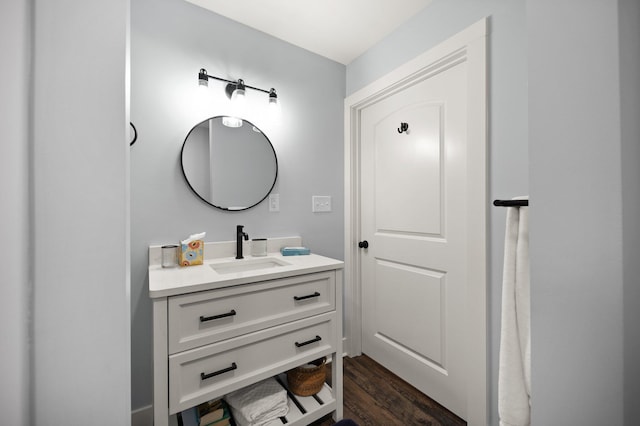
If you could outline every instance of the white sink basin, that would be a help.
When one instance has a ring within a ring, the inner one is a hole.
[[[266,257],[262,258],[232,260],[227,262],[210,264],[210,267],[219,274],[225,274],[252,271],[275,268],[290,265],[290,263],[284,261],[273,257]]]

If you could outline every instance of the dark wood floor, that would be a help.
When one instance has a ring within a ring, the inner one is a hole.
[[[416,425],[449,426],[466,425],[466,422],[455,415],[365,355],[353,358],[344,357],[344,418],[352,419],[360,426],[391,426],[395,425],[410,426]],[[328,416],[312,424],[312,426],[329,426],[334,424],[333,420]],[[330,377],[329,371],[326,377]]]

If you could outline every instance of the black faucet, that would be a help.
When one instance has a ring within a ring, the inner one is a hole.
[[[243,225],[237,225],[236,235],[237,251],[236,259],[243,259],[243,244],[242,240],[244,237],[244,240],[248,240],[249,237],[247,233],[243,232]]]

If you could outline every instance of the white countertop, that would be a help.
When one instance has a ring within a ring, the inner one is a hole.
[[[276,279],[297,275],[344,268],[344,262],[315,254],[291,256],[283,256],[278,252],[271,252],[265,256],[287,264],[280,266],[264,269],[236,272],[218,273],[210,265],[231,262],[258,261],[266,258],[245,255],[245,260],[237,260],[233,257],[223,257],[211,259],[205,259],[203,265],[169,268],[163,268],[158,264],[151,262],[149,269],[149,294],[151,298],[158,298],[187,293],[214,289],[260,281]]]

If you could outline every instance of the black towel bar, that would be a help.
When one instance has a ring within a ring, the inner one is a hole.
[[[494,200],[493,204],[494,206],[511,207],[516,207],[529,206],[529,200]]]

